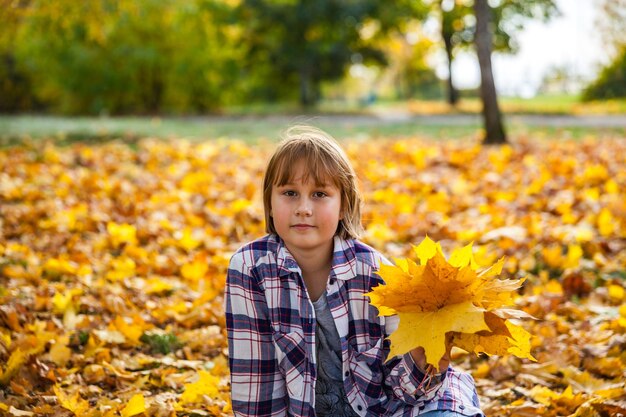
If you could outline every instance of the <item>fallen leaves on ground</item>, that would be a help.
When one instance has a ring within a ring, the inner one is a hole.
[[[0,150],[0,412],[11,416],[230,415],[227,356],[222,299],[228,257],[242,244],[264,234],[261,181],[264,166],[274,145],[248,145],[231,140],[193,144],[182,140],[160,141],[144,139],[134,149],[120,143],[59,148],[44,142]],[[399,140],[348,141],[344,144],[359,174],[365,199],[365,240],[390,257],[408,257],[407,248],[429,235],[447,251],[472,241],[477,265],[485,267],[505,256],[502,279],[526,280],[513,299],[514,307],[539,319],[521,324],[531,335],[531,352],[537,362],[510,356],[479,356],[453,352],[456,365],[473,373],[483,408],[488,415],[600,416],[625,414],[626,310],[625,287],[626,253],[626,144],[623,138],[578,141],[518,139],[514,145],[483,147],[473,141],[433,143],[412,138]]]

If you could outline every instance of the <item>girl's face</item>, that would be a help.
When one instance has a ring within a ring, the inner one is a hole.
[[[271,202],[271,214],[275,229],[290,251],[294,252],[313,251],[332,251],[333,239],[341,217],[341,192],[331,181],[321,186],[317,185],[310,174],[305,183],[302,179],[307,171],[303,161],[299,161],[294,168],[293,179],[285,185],[272,187]]]

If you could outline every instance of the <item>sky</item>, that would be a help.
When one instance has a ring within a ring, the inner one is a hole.
[[[566,67],[570,72],[586,81],[594,79],[602,65],[607,62],[606,50],[602,46],[600,34],[595,30],[598,7],[595,0],[556,0],[561,16],[553,18],[547,23],[536,21],[530,21],[518,37],[520,48],[516,55],[493,54],[492,62],[497,90],[500,94],[527,97],[534,95],[544,75],[553,67]],[[474,88],[479,86],[480,80],[479,70],[475,55],[465,53],[457,55],[453,69],[454,82],[460,88]],[[444,62],[437,64],[438,73],[447,73]]]

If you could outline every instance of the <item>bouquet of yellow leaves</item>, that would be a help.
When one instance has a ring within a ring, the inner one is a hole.
[[[370,303],[377,307],[381,316],[398,315],[400,321],[398,329],[390,336],[391,348],[389,358],[409,351],[419,346],[423,347],[428,364],[436,365],[452,345],[469,352],[502,355],[509,353],[519,357],[535,360],[530,353],[530,333],[508,319],[533,318],[523,311],[507,308],[514,304],[513,292],[522,285],[523,279],[503,280],[495,278],[501,273],[504,262],[503,257],[493,265],[480,271],[473,257],[471,244],[454,251],[447,261],[439,244],[426,237],[415,249],[420,265],[409,259],[395,259],[396,266],[381,265],[378,273],[386,283],[373,288],[366,296],[370,297]]]

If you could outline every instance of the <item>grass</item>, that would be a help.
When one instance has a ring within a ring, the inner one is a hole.
[[[0,116],[0,144],[4,146],[14,145],[30,139],[49,138],[62,145],[85,141],[94,143],[117,139],[129,142],[133,142],[142,137],[173,138],[184,138],[195,140],[225,138],[238,139],[250,142],[266,139],[273,140],[279,137],[282,130],[295,123],[310,123],[328,131],[338,138],[361,138],[365,139],[383,136],[397,136],[420,135],[434,138],[443,137],[457,138],[467,136],[477,132],[480,127],[479,119],[449,126],[444,120],[438,123],[420,123],[414,120],[405,120],[380,122],[376,120],[358,117],[337,117],[315,116],[300,117],[290,116],[277,116],[259,117],[255,116],[139,118],[135,117],[104,118],[90,117],[12,116]]]
[[[301,110],[289,104],[253,105],[229,109],[221,115],[176,117],[75,117],[29,115],[0,116],[0,147],[17,145],[31,140],[50,139],[60,146],[79,142],[98,143],[114,140],[120,140],[131,144],[144,137],[167,138],[185,138],[191,140],[227,138],[253,142],[261,140],[276,140],[284,128],[296,123],[309,123],[326,130],[339,139],[349,138],[368,139],[383,137],[397,137],[418,136],[430,139],[453,139],[478,138],[482,132],[482,121],[479,114],[480,102],[476,99],[463,99],[458,109],[451,109],[441,101],[378,102],[366,108],[361,108],[357,105],[323,102],[316,114],[301,115]],[[499,101],[506,116],[506,129],[510,136],[535,136],[581,138],[593,135],[626,135],[626,124],[622,123],[616,127],[606,127],[601,124],[582,126],[578,123],[568,124],[567,118],[560,124],[546,123],[547,119],[518,116],[522,114],[541,116],[610,114],[617,118],[626,117],[626,101],[581,104],[574,96],[544,96],[527,100],[503,98]]]
[[[61,146],[79,142],[95,144],[115,140],[132,144],[145,137],[153,137],[162,139],[183,138],[193,141],[222,138],[243,140],[249,142],[278,139],[282,130],[295,123],[307,122],[328,131],[337,138],[375,139],[381,137],[398,137],[417,136],[432,140],[478,138],[483,130],[480,116],[462,115],[454,117],[440,116],[383,120],[363,117],[296,117],[282,116],[260,117],[154,118],[123,117],[119,118],[26,116],[0,116],[0,146],[4,147],[18,145],[32,140],[49,139]],[[568,126],[554,127],[528,124],[509,116],[507,120],[507,132],[512,136],[533,136],[581,138],[591,135],[626,135],[626,128],[608,128]]]

